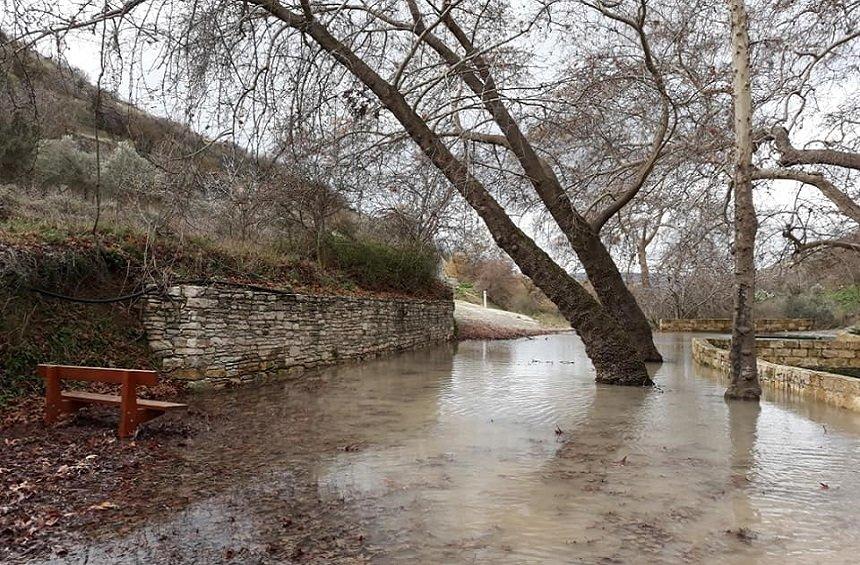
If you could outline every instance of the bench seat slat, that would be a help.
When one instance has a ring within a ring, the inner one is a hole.
[[[85,402],[113,405],[121,405],[121,396],[81,391],[63,391],[60,397],[70,400],[77,400]],[[136,403],[139,408],[149,408],[166,411],[171,409],[186,408],[186,404],[168,402],[137,398]]]

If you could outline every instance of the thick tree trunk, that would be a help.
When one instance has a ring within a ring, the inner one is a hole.
[[[590,281],[596,292],[600,301],[629,334],[632,342],[643,361],[654,362],[662,362],[662,357],[654,344],[652,330],[648,321],[622,276],[611,256],[597,234],[584,236],[574,247]]]
[[[652,330],[648,321],[633,295],[625,283],[617,266],[593,226],[576,211],[554,173],[545,166],[534,152],[522,142],[517,145],[512,144],[515,153],[531,179],[536,191],[554,219],[565,235],[583,266],[590,281],[600,301],[628,333],[633,344],[643,361],[662,362],[662,357],[654,344]],[[510,137],[525,140],[512,118],[506,114],[496,118],[498,123],[506,125],[503,129],[516,130]],[[538,169],[544,170],[542,176]]]
[[[736,161],[733,185],[735,204],[734,208],[735,256],[735,276],[736,292],[730,361],[731,365],[731,381],[726,394],[726,398],[759,399],[761,392],[757,371],[755,333],[753,315],[753,305],[755,289],[755,260],[754,255],[757,221],[753,199],[751,174],[752,170],[752,108],[749,61],[748,17],[743,0],[730,0],[733,61],[734,73],[734,120],[736,143]]]
[[[468,70],[457,55],[428,31],[416,13],[416,30],[460,77],[473,93],[481,98],[486,109],[502,132],[502,143],[512,151],[544,204],[571,244],[602,304],[628,333],[633,344],[642,360],[660,362],[662,357],[654,344],[651,327],[634,297],[627,287],[614,261],[600,239],[598,230],[577,212],[553,170],[536,152],[503,102],[489,68],[479,50],[475,48],[468,36],[449,15],[443,18],[445,24],[466,51],[468,57],[475,65],[477,73]]]
[[[351,50],[339,41],[320,23],[293,14],[279,5],[265,4],[265,8],[279,18],[307,34],[371,90],[402,125],[428,158],[452,183],[484,220],[496,242],[556,305],[582,338],[588,355],[595,367],[597,381],[611,384],[640,386],[653,384],[641,359],[625,331],[583,288],[513,223],[502,207],[486,189],[450,151],[420,117],[397,89],[383,79]]]

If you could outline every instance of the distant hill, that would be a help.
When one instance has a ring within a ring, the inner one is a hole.
[[[167,153],[181,155],[195,155],[195,165],[203,170],[219,170],[226,157],[250,160],[250,156],[239,147],[229,142],[215,142],[195,132],[183,124],[153,115],[124,100],[115,93],[97,89],[80,70],[43,56],[31,49],[21,49],[0,31],[0,131],[6,135],[28,133],[36,139],[54,139],[72,135],[84,146],[94,144],[97,133],[101,143],[111,145],[123,140],[131,141],[140,154]],[[7,181],[21,172],[0,168],[0,177]],[[0,154],[5,146],[0,141]]]

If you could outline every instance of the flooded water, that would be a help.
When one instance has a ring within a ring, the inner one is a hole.
[[[860,415],[809,401],[767,393],[760,405],[723,401],[724,383],[712,372],[691,363],[689,334],[658,335],[667,362],[654,369],[655,390],[596,386],[580,341],[572,334],[504,342],[468,342],[325,371],[319,388],[284,383],[199,396],[194,402],[210,416],[211,432],[191,440],[167,481],[176,496],[190,501],[115,536],[101,532],[96,542],[71,552],[64,560],[98,562],[213,562],[241,547],[238,562],[262,562],[283,531],[283,514],[304,499],[306,519],[332,522],[345,537],[361,530],[362,559],[383,563],[662,563],[856,563],[860,548]]]

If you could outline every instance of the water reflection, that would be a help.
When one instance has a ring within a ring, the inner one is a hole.
[[[728,411],[728,428],[730,440],[730,457],[731,479],[729,494],[733,516],[733,526],[726,532],[741,542],[750,545],[757,538],[760,527],[760,521],[756,507],[749,495],[750,484],[754,479],[753,472],[756,467],[755,450],[758,421],[761,410],[759,403],[735,400],[726,400]],[[760,554],[761,550],[751,549],[751,554]]]

